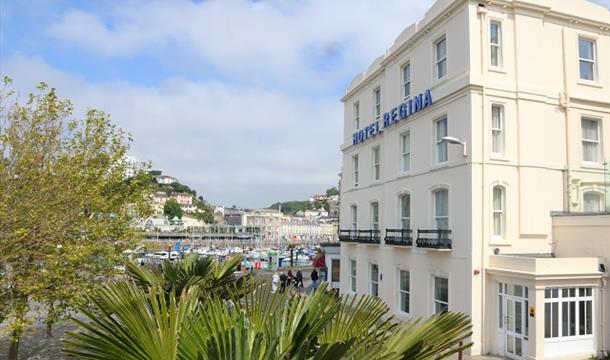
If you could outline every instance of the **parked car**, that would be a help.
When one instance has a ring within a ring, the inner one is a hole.
[[[170,254],[168,252],[164,251],[154,252],[153,257],[154,259],[163,260],[167,260],[170,258]]]

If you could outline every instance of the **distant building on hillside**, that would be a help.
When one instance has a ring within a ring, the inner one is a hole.
[[[171,184],[177,182],[177,179],[171,176],[164,175],[160,175],[155,178],[155,181],[159,184],[166,185]]]
[[[153,210],[154,208],[155,213],[162,213],[163,211],[164,206],[168,199],[167,193],[163,192],[157,192],[153,194],[152,204]]]
[[[192,205],[193,203],[193,196],[189,193],[172,193],[169,198],[176,200],[181,206],[186,205]]]

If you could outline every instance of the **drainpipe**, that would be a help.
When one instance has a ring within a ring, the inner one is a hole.
[[[481,99],[481,183],[483,196],[481,196],[481,230],[480,234],[481,268],[481,283],[480,287],[481,295],[481,353],[487,352],[487,344],[482,342],[484,334],[486,334],[486,315],[486,284],[485,259],[486,247],[484,227],[485,192],[485,152],[486,148],[485,143],[485,114],[486,88],[483,84]],[[487,9],[484,4],[478,3],[477,12],[480,16],[480,67],[481,75],[484,76],[486,68],[485,23]]]
[[[565,184],[564,185],[564,211],[570,212],[570,187],[571,182],[570,147],[569,117],[569,96],[567,76],[567,58],[565,41],[566,42],[566,36],[565,28],[562,28],[562,48],[563,62],[562,66],[563,72],[563,93],[560,94],[559,103],[560,107],[564,109],[565,145],[566,173],[564,177]]]

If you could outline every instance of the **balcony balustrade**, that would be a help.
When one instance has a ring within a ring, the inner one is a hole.
[[[435,230],[418,230],[418,236],[416,241],[417,247],[433,249],[444,250],[452,250],[452,243],[450,238],[451,230],[439,229]]]
[[[339,239],[340,241],[345,242],[357,242],[357,230],[340,230]]]
[[[384,239],[385,244],[404,246],[412,246],[413,244],[412,233],[412,229],[386,229],[386,235]]]

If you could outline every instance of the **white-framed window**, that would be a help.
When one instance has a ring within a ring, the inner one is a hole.
[[[504,106],[497,104],[493,104],[491,108],[491,115],[492,123],[491,121],[492,139],[492,153],[497,154],[504,154],[505,145],[504,116]]]
[[[433,309],[434,313],[438,313],[448,311],[449,307],[449,282],[448,278],[437,276],[433,276]]]
[[[441,189],[434,191],[433,195],[434,201],[434,214],[433,219],[435,228],[441,230],[447,230],[449,227],[449,214],[448,193],[448,189]]]
[[[604,204],[603,206],[604,199],[602,194],[598,192],[594,191],[590,191],[583,193],[583,212],[599,212],[604,210]]]
[[[359,156],[357,155],[353,155],[352,158],[352,181],[354,186],[358,186],[359,180]]]
[[[351,230],[355,231],[356,229],[357,231],[357,226],[358,210],[357,205],[351,205],[350,208],[351,226]]]
[[[501,22],[494,20],[490,21],[490,63],[492,67],[502,67],[502,31]]]
[[[357,283],[356,282],[357,278],[357,274],[356,265],[357,265],[356,260],[351,259],[350,262],[350,289],[352,292],[356,292],[356,287]]]
[[[370,229],[373,230],[378,231],[379,229],[379,203],[377,202],[372,202],[370,205],[370,217],[371,215],[370,222]]]
[[[401,168],[402,172],[406,172],[410,171],[411,157],[411,148],[410,131],[401,135]]]
[[[399,205],[400,223],[401,229],[411,229],[410,202],[410,194],[402,194],[399,198]]]
[[[401,67],[401,73],[402,91],[403,99],[407,99],[410,97],[411,89],[410,63],[407,63]]]
[[[398,297],[399,311],[405,313],[410,313],[410,272],[407,270],[398,270]]]
[[[356,131],[360,129],[360,109],[359,102],[355,102],[353,105],[353,125],[354,131]]]
[[[372,149],[372,169],[373,179],[374,181],[378,181],[380,180],[381,158],[380,150],[380,146],[377,146]]]
[[[447,72],[447,56],[446,39],[443,35],[443,37],[436,41],[434,45],[435,53],[435,67],[436,79],[441,79],[446,76]]]
[[[504,238],[505,230],[505,192],[503,187],[499,186],[493,186],[492,197],[493,197],[492,206],[493,232],[493,236],[496,238]]]
[[[379,87],[378,87],[373,90],[373,93],[374,114],[375,119],[378,120],[381,118],[381,91]]]
[[[435,153],[436,163],[438,164],[446,162],[448,158],[448,152],[447,143],[442,141],[443,138],[447,136],[448,132],[447,123],[447,117],[443,117],[443,118],[436,120],[434,124],[435,130],[435,140],[436,144],[435,149]]]
[[[578,42],[579,65],[579,69],[580,79],[584,80],[595,81],[596,77],[596,49],[594,40],[581,37],[579,37]]]
[[[585,118],[581,118],[581,130],[582,152],[582,161],[590,163],[599,163],[601,158],[600,123],[598,119]]]
[[[378,264],[371,263],[370,266],[370,291],[371,295],[376,296],[378,296],[379,284],[379,271]]]
[[[560,340],[576,340],[586,338],[592,338],[594,334],[594,328],[593,324],[594,318],[593,313],[594,309],[593,302],[593,290],[589,287],[582,287],[578,288],[545,288],[545,339]]]

